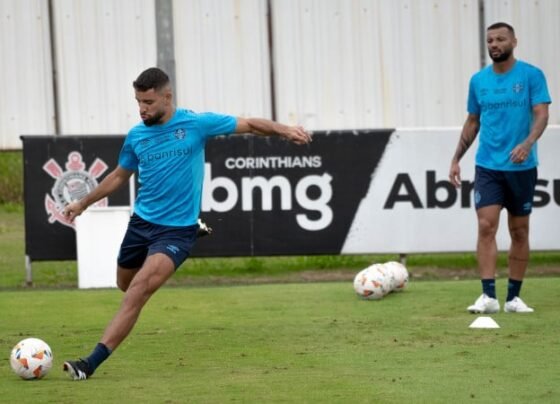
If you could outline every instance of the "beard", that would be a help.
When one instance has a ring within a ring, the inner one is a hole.
[[[512,48],[508,48],[510,49],[506,49],[501,53],[496,56],[493,56],[491,51],[490,50],[488,51],[490,58],[494,61],[492,62],[498,63],[503,62],[509,59],[509,58],[512,54],[513,50]]]
[[[160,111],[151,117],[143,120],[143,123],[147,126],[152,126],[161,123],[161,121],[165,113]]]

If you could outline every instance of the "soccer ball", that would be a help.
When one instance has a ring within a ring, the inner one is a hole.
[[[359,272],[354,279],[354,289],[359,296],[368,300],[376,300],[380,299],[390,292],[389,278],[386,276],[385,271],[381,264],[374,264]]]
[[[391,274],[390,276],[392,285],[391,286],[391,290],[397,292],[401,291],[405,289],[408,283],[409,274],[405,266],[399,262],[394,261],[390,261],[383,264],[384,268]]]
[[[52,351],[48,344],[42,340],[37,338],[28,338],[21,341],[12,349],[10,357],[10,364],[12,369],[17,375],[26,380],[35,379],[39,379],[43,377],[48,373],[52,366],[53,360],[53,356]]]

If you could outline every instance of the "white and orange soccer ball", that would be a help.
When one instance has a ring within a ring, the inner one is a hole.
[[[355,277],[353,283],[355,292],[361,297],[368,300],[377,300],[382,298],[390,292],[390,288],[389,279],[386,275],[386,271],[381,264],[374,264],[359,272]]]
[[[26,380],[39,379],[45,376],[51,369],[53,362],[53,356],[52,351],[48,344],[42,340],[37,338],[28,338],[21,341],[15,345],[11,352],[10,359],[10,364],[12,369],[17,375]]]
[[[404,290],[407,286],[409,279],[409,275],[406,267],[402,263],[395,261],[390,261],[383,264],[383,266],[390,275],[392,285],[391,286],[391,291],[398,292]]]

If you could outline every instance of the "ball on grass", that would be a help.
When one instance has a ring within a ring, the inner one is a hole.
[[[377,300],[382,298],[390,292],[390,280],[386,275],[386,271],[381,264],[374,264],[362,270],[355,276],[353,285],[356,293],[361,297],[368,300]]]

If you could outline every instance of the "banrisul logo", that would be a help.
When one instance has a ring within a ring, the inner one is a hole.
[[[66,170],[63,170],[56,160],[52,158],[47,161],[43,166],[43,170],[49,174],[55,181],[50,194],[45,194],[45,209],[49,216],[48,220],[51,223],[59,222],[63,225],[74,228],[74,223],[69,222],[62,212],[65,206],[82,198],[98,185],[97,179],[107,170],[108,166],[105,162],[97,157],[87,172],[86,165],[83,161],[82,154],[76,151],[71,151],[68,156],[65,166]],[[107,206],[108,202],[107,198],[103,198],[93,206]]]

